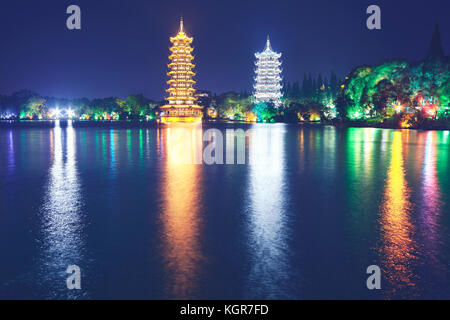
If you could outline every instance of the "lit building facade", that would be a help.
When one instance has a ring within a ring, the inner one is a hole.
[[[169,37],[172,44],[170,48],[171,53],[169,57],[170,62],[168,66],[170,70],[167,74],[170,78],[166,83],[170,86],[166,91],[170,95],[166,98],[167,103],[160,107],[161,111],[160,118],[162,123],[173,122],[200,122],[203,114],[202,109],[204,108],[196,103],[195,91],[194,86],[195,82],[193,78],[195,74],[192,69],[196,66],[192,63],[194,58],[192,54],[193,48],[190,46],[193,40],[193,37],[188,37],[184,31],[183,22],[181,18],[179,33],[174,37]]]
[[[269,37],[267,37],[266,45],[264,51],[254,55],[258,59],[255,63],[256,67],[255,74],[254,95],[255,103],[268,102],[272,102],[277,108],[282,105],[281,99],[282,95],[281,91],[282,87],[281,82],[281,63],[279,60],[281,57],[281,53],[277,53],[272,50]]]

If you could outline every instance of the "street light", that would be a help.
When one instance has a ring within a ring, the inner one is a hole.
[[[71,108],[69,108],[66,113],[67,113],[68,118],[70,119],[74,117],[75,115],[74,109],[73,111]]]

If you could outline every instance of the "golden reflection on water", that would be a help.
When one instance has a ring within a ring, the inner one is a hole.
[[[201,166],[193,163],[189,164],[184,161],[202,151],[202,127],[197,125],[170,125],[161,131],[161,139],[157,142],[164,145],[159,147],[166,151],[162,182],[163,203],[161,220],[163,225],[162,252],[167,279],[166,290],[171,297],[182,299],[192,298],[196,290],[197,278],[200,272],[201,262],[203,258],[201,248],[200,237],[202,220],[199,215],[201,195]]]
[[[305,171],[305,145],[304,128],[300,128],[298,132],[297,138],[299,147],[299,172],[301,172]]]
[[[383,275],[389,283],[388,296],[396,296],[397,292],[405,288],[411,288],[415,286],[415,277],[412,268],[413,261],[415,258],[416,244],[413,237],[415,230],[411,220],[412,205],[410,201],[410,191],[405,176],[404,168],[402,132],[396,130],[393,134],[393,139],[391,149],[391,159],[386,182],[383,203],[381,207],[381,218],[382,246],[381,250],[382,257]]]

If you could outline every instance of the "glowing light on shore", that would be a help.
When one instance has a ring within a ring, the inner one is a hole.
[[[68,110],[67,108],[66,114],[67,112],[67,117],[70,119],[75,117],[75,111],[70,108]]]
[[[61,116],[61,110],[57,107],[49,110],[49,114],[50,118],[59,119]]]

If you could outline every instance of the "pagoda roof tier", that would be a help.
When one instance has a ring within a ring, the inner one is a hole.
[[[182,36],[177,35],[176,37],[170,37],[170,42],[174,43],[179,41],[181,42],[192,43],[193,39],[192,37]]]
[[[169,105],[164,105],[159,108],[164,109],[172,109],[187,108],[191,108],[202,109],[203,107],[199,105],[189,104],[173,105],[175,104],[167,104]]]
[[[254,84],[254,88],[259,87],[264,89],[265,88],[272,88],[278,86],[282,87],[280,83],[278,82],[267,82],[263,83],[258,83]]]
[[[181,82],[184,81],[188,81],[192,80],[192,77],[188,76],[174,75],[173,75],[170,80],[176,80]]]
[[[195,76],[195,73],[189,70],[172,70],[168,72],[167,75],[170,76],[177,74],[187,74],[191,76]]]
[[[262,84],[263,83],[254,84],[254,88],[268,89],[273,88],[282,88],[282,85],[278,82],[270,82],[272,83]]]
[[[185,54],[187,55],[191,53],[189,52],[192,52],[194,48],[193,48],[189,46],[184,46],[176,45],[178,46],[173,46],[168,49],[171,51],[175,53],[173,54]],[[180,51],[183,50],[182,52],[176,52],[180,50]],[[187,51],[188,52],[183,52],[183,51]]]
[[[172,60],[176,58],[181,59],[190,59],[190,60],[194,59],[194,56],[192,54],[180,53],[181,54],[177,53],[171,53],[173,54],[169,55],[169,59]]]
[[[255,95],[255,99],[259,102],[264,101],[264,102],[269,101],[277,100],[283,96],[280,94],[276,94],[278,95],[262,96]]]
[[[255,63],[255,64],[259,70],[264,71],[276,70],[276,69],[281,67],[281,63],[277,64],[273,64],[269,65],[265,64],[259,64]]]
[[[255,70],[255,77],[260,78],[270,78],[279,76],[282,71],[282,69],[280,68],[278,69],[277,69],[272,72],[261,72],[261,70]]]
[[[255,95],[263,96],[268,95],[281,94],[280,90],[272,90],[260,91],[256,90]]]
[[[257,81],[257,83],[255,83],[255,86],[260,86],[264,88],[264,87],[268,86],[272,86],[278,84],[279,84],[282,79],[280,77],[280,80],[272,81]]]
[[[278,75],[277,76],[267,77],[254,77],[254,79],[257,83],[261,83],[261,84],[265,83],[269,83],[280,82],[282,79],[282,77]]]
[[[282,63],[279,61],[278,60],[268,61],[257,60],[256,62],[255,60],[255,65],[261,67],[266,67],[270,68],[276,66],[280,66]]]
[[[277,59],[281,58],[282,54],[280,53],[270,52],[272,53],[262,52],[260,53],[255,53],[256,58],[260,59],[267,58],[273,58]]]
[[[173,43],[177,41],[186,42],[191,43],[193,41],[193,37],[189,37],[183,32],[184,33],[179,33],[174,37],[170,37],[170,41]]]
[[[171,87],[167,89],[166,88],[166,92],[180,91],[181,89],[181,91],[194,92],[196,91],[195,88],[187,87]]]
[[[167,100],[190,100],[194,101],[198,99],[196,97],[188,96],[170,96],[165,99]]]
[[[264,99],[262,98],[266,98],[281,97],[282,96],[281,93],[271,93],[265,94],[255,93],[255,98]]]
[[[196,82],[195,80],[191,79],[173,79],[173,78],[169,80],[168,79],[167,84],[184,83],[188,83],[195,84]]]
[[[282,79],[279,72],[278,74],[274,73],[275,74],[256,74],[258,75],[254,76],[254,80],[259,81],[279,81]]]
[[[192,84],[171,84],[171,86],[167,89],[177,90],[181,90],[188,89],[192,88]]]
[[[188,62],[172,62],[168,64],[168,67],[171,68],[174,66],[187,66],[191,68],[193,68],[196,66],[192,63]]]

